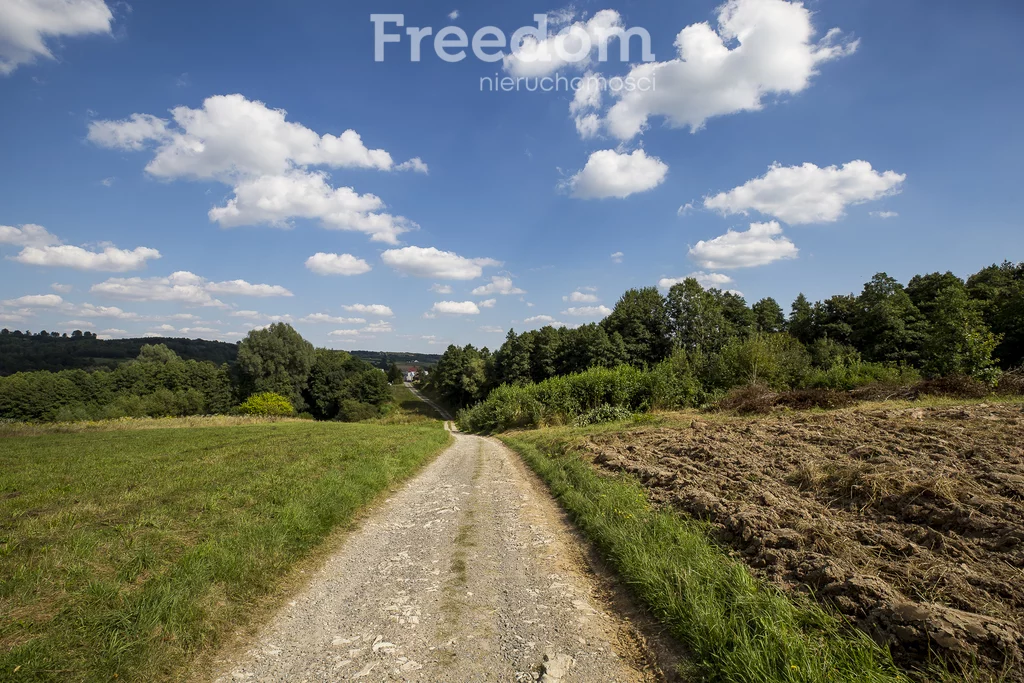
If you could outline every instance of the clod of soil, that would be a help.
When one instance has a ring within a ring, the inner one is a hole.
[[[1024,412],[1019,405],[981,405],[947,408],[860,408],[821,414],[779,414],[758,419],[734,418],[693,422],[689,429],[663,428],[594,436],[583,450],[602,468],[637,475],[657,505],[673,507],[710,522],[718,538],[760,574],[788,591],[813,593],[879,641],[889,644],[897,661],[912,670],[923,670],[935,656],[980,678],[1003,672],[1007,681],[1024,682]]]

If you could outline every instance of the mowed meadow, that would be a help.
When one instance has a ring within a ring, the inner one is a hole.
[[[78,427],[15,427],[0,434],[0,679],[23,681],[172,680],[184,677],[185,667],[253,617],[252,606],[274,595],[292,568],[378,496],[413,473],[448,444],[451,438],[439,421],[408,412],[377,423],[349,424],[295,420],[257,422],[227,418],[145,421]]]

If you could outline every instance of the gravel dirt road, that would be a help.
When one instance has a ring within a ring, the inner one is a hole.
[[[454,444],[369,516],[298,594],[246,646],[219,659],[214,681],[467,681],[659,681],[632,626],[603,603],[603,587],[587,567],[577,541],[548,493],[512,452],[494,440],[456,433]]]

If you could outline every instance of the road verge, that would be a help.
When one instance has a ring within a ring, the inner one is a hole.
[[[627,476],[601,476],[557,439],[535,432],[510,434],[500,437],[536,471],[582,531],[651,613],[679,639],[691,654],[693,672],[708,681],[763,683],[842,683],[846,682],[885,683],[908,680],[893,663],[886,650],[810,602],[799,603],[754,578],[747,569],[712,542],[703,524],[651,508],[639,484]]]

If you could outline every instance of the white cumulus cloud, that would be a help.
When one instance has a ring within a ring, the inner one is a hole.
[[[391,324],[386,321],[379,321],[364,326],[360,328],[340,329],[329,332],[327,336],[336,337],[341,337],[340,341],[355,341],[359,338],[363,339],[372,338],[381,333],[388,333],[393,331]]]
[[[43,247],[61,244],[61,240],[46,230],[43,226],[32,224],[26,224],[18,227],[0,225],[0,244],[8,244],[25,247]]]
[[[70,306],[69,312],[75,316],[87,318],[111,318],[123,320],[138,320],[143,317],[134,312],[130,312],[114,306],[99,306],[89,303]]]
[[[699,242],[689,250],[689,257],[702,267],[712,269],[727,269],[760,266],[784,259],[796,258],[799,250],[789,239],[783,236],[779,223],[774,221],[766,223],[752,223],[747,231],[738,232],[730,229],[726,234],[711,240]]]
[[[119,249],[111,245],[103,245],[99,252],[77,246],[62,244],[61,240],[41,226],[33,224],[27,224],[20,227],[0,226],[0,244],[9,244],[22,247],[21,252],[10,259],[24,264],[41,266],[68,267],[83,270],[114,272],[124,272],[143,268],[148,260],[161,258],[160,252],[154,248],[138,247],[132,250]]]
[[[857,160],[838,166],[819,167],[811,163],[789,167],[773,164],[764,176],[753,179],[729,191],[705,198],[704,207],[726,214],[746,213],[751,210],[774,217],[791,224],[834,222],[843,217],[848,206],[859,204],[899,193],[907,176],[890,170],[879,174],[868,161]]]
[[[586,140],[597,136],[600,130],[600,119],[597,114],[591,113],[575,117],[575,125],[580,138]]]
[[[507,276],[492,276],[490,284],[480,286],[472,290],[472,295],[477,296],[483,296],[496,294],[505,295],[520,295],[527,292],[515,286],[512,279]]]
[[[600,299],[594,294],[577,290],[568,295],[562,297],[563,301],[575,303],[595,303]]]
[[[369,168],[391,171],[396,164],[386,150],[367,148],[358,132],[350,129],[337,136],[330,134],[320,135],[299,123],[287,120],[287,112],[282,109],[271,109],[262,102],[248,99],[239,94],[209,96],[199,110],[180,105],[169,111],[173,122],[143,114],[137,114],[124,121],[98,120],[90,123],[87,139],[103,146],[134,150],[149,143],[156,146],[153,158],[145,168],[151,175],[164,178],[218,179],[281,174],[297,167],[323,165],[338,168]]]
[[[355,304],[343,306],[346,311],[377,317],[390,317],[394,315],[392,309],[386,305],[378,304]]]
[[[709,118],[762,109],[766,98],[776,95],[796,94],[809,87],[821,64],[854,53],[859,43],[844,42],[840,30],[832,29],[816,43],[811,11],[802,3],[783,0],[728,0],[718,8],[717,30],[706,22],[686,26],[676,37],[677,58],[668,61],[643,63],[631,69],[629,76],[639,83],[641,78],[652,79],[657,87],[612,91],[618,101],[606,112],[605,127],[616,137],[627,141],[642,132],[651,117],[663,117],[670,126],[699,130]]]
[[[149,142],[168,139],[171,135],[168,130],[168,121],[153,115],[136,113],[126,119],[118,121],[101,120],[91,122],[89,126],[88,139],[95,144],[105,147],[130,151],[138,151],[143,149]]]
[[[564,323],[557,321],[554,317],[547,315],[538,315],[527,318],[523,320],[523,324],[535,324],[540,323],[545,325],[549,325],[557,327],[565,327]]]
[[[299,322],[319,324],[317,323],[348,324],[365,324],[367,319],[356,317],[340,317],[334,316],[324,313],[314,313],[299,319]]]
[[[229,281],[219,282],[210,282],[205,284],[206,291],[217,294],[222,294],[257,297],[274,297],[278,296],[289,297],[293,295],[290,291],[279,285],[253,284],[241,279]]]
[[[417,277],[447,280],[470,280],[481,276],[484,267],[500,266],[501,262],[488,258],[465,258],[453,252],[442,251],[432,247],[426,248],[411,246],[398,249],[391,249],[383,252],[381,256],[384,263],[401,273]]]
[[[362,274],[371,270],[371,266],[364,260],[349,254],[339,254],[318,252],[306,260],[305,264],[306,268],[320,275],[344,275],[349,276]]]
[[[6,306],[32,308],[42,307],[43,308],[52,308],[62,305],[64,300],[59,295],[51,294],[46,294],[42,295],[27,295],[12,299],[4,300],[2,303]]]
[[[205,334],[210,335],[219,333],[218,329],[200,326],[198,327],[191,327],[181,328],[179,332],[186,335],[194,335]]]
[[[293,321],[293,317],[288,314],[280,315],[266,314],[258,311],[250,310],[238,310],[228,313],[230,317],[240,318],[253,321],[270,322],[285,322],[289,323]]]
[[[224,307],[224,303],[214,298],[212,294],[223,294],[258,297],[281,296],[293,296],[290,291],[278,285],[252,284],[244,280],[213,282],[187,271],[178,271],[166,277],[140,278],[112,278],[92,286],[90,292],[121,300],[175,302],[193,305]]]
[[[371,194],[360,194],[350,187],[331,187],[326,172],[309,170],[312,166],[427,172],[427,165],[417,157],[397,165],[387,150],[367,148],[358,132],[349,129],[337,136],[329,133],[321,135],[298,123],[287,120],[287,112],[237,94],[208,97],[200,110],[182,106],[171,109],[171,120],[139,113],[123,120],[101,120],[90,123],[88,139],[98,145],[125,150],[153,149],[153,155],[145,170],[157,178],[215,180],[230,185],[235,193],[225,205],[210,209],[209,218],[225,227],[261,224],[284,227],[294,218],[318,219],[325,227],[364,232],[375,240],[397,244],[397,235],[416,227],[411,220],[386,213],[381,199]]]
[[[93,34],[110,34],[113,17],[112,12],[103,0],[4,0],[0,5],[0,75],[9,75],[20,65],[32,63],[39,57],[53,59],[53,55],[47,43],[65,36],[71,37]]]
[[[632,194],[652,189],[663,183],[668,171],[668,166],[656,157],[648,157],[643,149],[638,149],[630,153],[621,153],[610,149],[597,151],[591,154],[584,168],[563,183],[563,187],[569,191],[573,197],[587,199],[614,198],[625,198]]]
[[[477,304],[471,301],[458,302],[452,301],[441,301],[434,304],[430,312],[435,314],[458,315],[475,315],[480,314],[480,309]]]
[[[588,21],[581,21],[566,25],[571,19],[570,15],[548,17],[547,22],[553,29],[563,25],[558,32],[541,41],[532,36],[526,36],[521,45],[512,47],[512,53],[503,56],[503,67],[515,77],[532,78],[548,75],[566,67],[582,69],[590,64],[594,52],[606,51],[611,40],[623,34],[622,19],[617,11],[606,9],[596,12]]]
[[[663,278],[659,280],[658,287],[662,289],[669,289],[673,286],[691,278],[697,280],[698,283],[705,288],[716,288],[720,289],[724,286],[734,282],[733,278],[727,275],[720,273],[709,273],[702,271],[694,272],[682,277],[674,278]]]
[[[145,247],[138,247],[132,250],[121,249],[111,246],[105,247],[99,252],[91,251],[78,246],[66,245],[25,247],[13,260],[30,265],[58,267],[68,267],[80,270],[111,272],[125,272],[143,268],[148,260],[161,258],[160,251]]]
[[[414,157],[395,166],[395,170],[403,171],[408,170],[424,174],[429,174],[429,166],[418,157]]]
[[[611,314],[613,310],[603,305],[594,306],[571,307],[564,311],[563,314],[578,317],[605,317]]]
[[[398,242],[398,236],[419,226],[407,219],[384,212],[384,202],[376,195],[358,193],[350,187],[331,187],[326,173],[295,170],[283,174],[262,176],[238,181],[234,188],[234,194],[224,206],[210,208],[208,218],[224,227],[232,227],[261,224],[282,228],[291,227],[291,220],[296,218],[319,219],[324,228],[361,232],[370,236],[371,240],[394,244]]]

